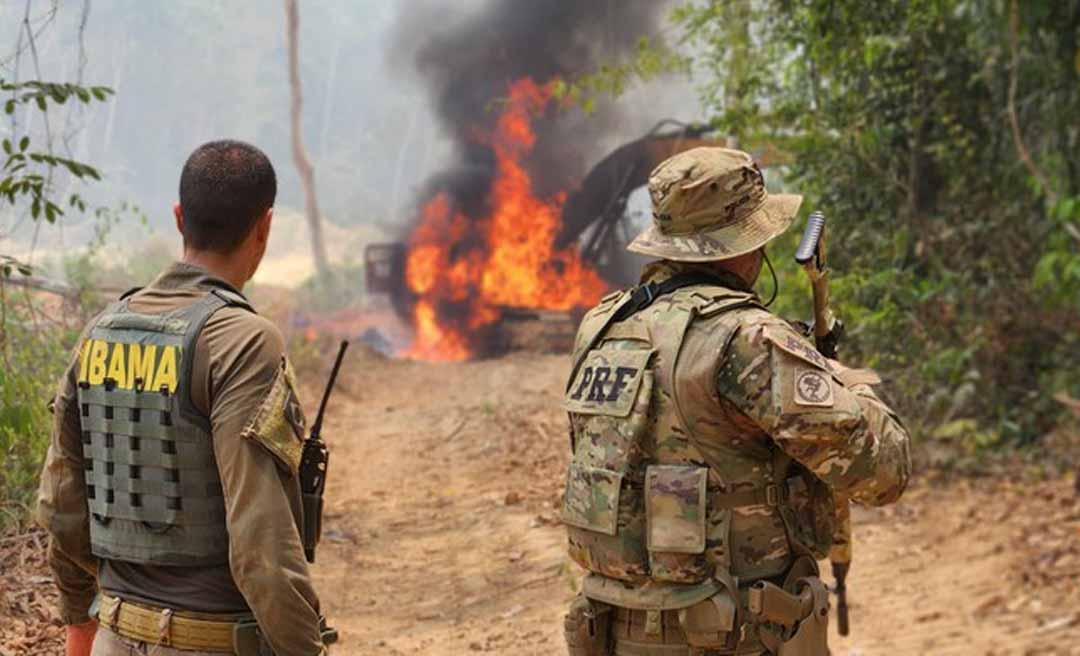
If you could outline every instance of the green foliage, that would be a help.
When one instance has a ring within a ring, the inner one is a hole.
[[[74,329],[49,322],[46,316],[50,312],[28,296],[12,298],[12,289],[0,281],[0,528],[9,523],[20,521],[32,502],[42,461],[49,442],[51,418],[47,405],[52,398],[56,383],[67,362],[68,355],[77,335]]]
[[[8,284],[15,275],[31,276],[32,268],[9,254],[0,254],[0,526],[21,520],[32,501],[41,464],[49,442],[50,416],[47,406],[77,335],[72,323],[82,318],[80,299],[41,298],[26,289]],[[78,194],[70,194],[66,200],[57,199],[53,185],[55,173],[62,172],[78,180],[98,181],[101,177],[96,167],[57,155],[50,150],[34,148],[31,136],[17,134],[0,142],[3,153],[0,168],[0,207],[25,207],[34,223],[42,219],[51,224],[66,213],[60,203],[84,213],[88,206]],[[74,84],[33,81],[10,83],[0,78],[0,93],[9,96],[4,102],[4,112],[11,116],[19,105],[28,105],[45,114],[52,104],[61,105],[72,99],[85,104],[104,100],[113,92],[105,87],[84,87]],[[98,236],[93,246],[99,247],[114,219],[110,210],[96,209]]]
[[[804,208],[823,209],[830,218],[830,262],[835,270],[832,296],[849,328],[844,357],[882,370],[910,426],[927,438],[956,443],[969,452],[1027,443],[1049,432],[1062,416],[1055,392],[1080,393],[1080,134],[1075,125],[1080,112],[1080,5],[1042,0],[911,0],[907,2],[836,2],[832,0],[765,0],[755,3],[714,0],[684,4],[674,13],[717,131],[734,136],[748,151],[782,153],[784,185],[805,194]],[[806,317],[808,291],[795,268],[779,262],[783,295],[777,309]],[[775,254],[792,252],[794,238],[770,249]]]
[[[1074,196],[1063,199],[1054,207],[1053,216],[1057,224],[1047,238],[1047,247],[1036,266],[1034,281],[1036,288],[1047,295],[1047,303],[1052,306],[1064,310],[1075,308],[1080,298],[1080,196]]]

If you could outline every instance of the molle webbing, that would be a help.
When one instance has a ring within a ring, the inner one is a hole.
[[[212,565],[227,562],[228,552],[224,499],[207,419],[196,410],[191,402],[192,369],[197,337],[212,313],[228,305],[250,306],[213,291],[189,306],[165,313],[150,315],[131,312],[128,297],[111,306],[90,330],[86,349],[98,348],[98,375],[87,375],[87,364],[81,368],[78,394],[89,511],[92,515],[90,530],[92,553],[101,558],[167,565]],[[154,385],[162,381],[160,370],[154,383],[134,376],[138,356],[144,373],[155,370],[154,359],[167,357],[172,358],[171,384]],[[101,352],[118,378],[102,377]]]
[[[87,387],[80,395],[82,412],[83,450],[89,468],[85,473],[91,513],[103,518],[173,524],[205,525],[223,521],[223,507],[210,501],[221,496],[221,486],[211,452],[192,435],[179,432],[174,429],[170,396],[161,393],[118,390],[109,385]]]

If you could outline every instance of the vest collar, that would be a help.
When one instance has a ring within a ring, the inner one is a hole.
[[[188,263],[176,261],[168,267],[153,281],[148,285],[148,289],[175,290],[195,288],[206,289],[219,289],[237,294],[247,300],[243,293],[225,280],[213,274],[204,268]]]
[[[733,273],[723,272],[710,267],[693,263],[677,262],[665,260],[660,260],[648,264],[642,272],[641,283],[660,283],[681,273],[691,272],[704,273],[716,279],[716,285],[730,289],[753,294],[757,301],[756,292],[740,278]]]

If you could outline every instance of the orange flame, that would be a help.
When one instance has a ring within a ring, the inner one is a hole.
[[[463,360],[473,355],[478,335],[500,318],[499,306],[562,310],[592,306],[608,288],[598,274],[582,262],[575,248],[557,250],[554,244],[560,228],[560,216],[565,193],[547,200],[537,198],[522,162],[537,142],[531,120],[542,114],[552,97],[552,83],[541,86],[526,77],[510,85],[508,100],[491,133],[479,137],[494,149],[497,173],[487,195],[489,214],[482,217],[468,217],[456,210],[446,192],[437,194],[423,207],[420,221],[410,237],[406,268],[406,283],[418,299],[413,311],[415,339],[406,356],[426,360]]]

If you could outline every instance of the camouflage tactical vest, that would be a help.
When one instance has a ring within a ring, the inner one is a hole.
[[[594,575],[586,578],[585,595],[620,606],[644,608],[682,608],[712,596],[723,586],[734,592],[735,580],[773,575],[790,565],[793,549],[788,539],[789,493],[775,449],[769,441],[745,440],[719,401],[715,383],[721,355],[738,326],[735,309],[760,308],[752,294],[711,285],[694,285],[669,293],[623,321],[609,321],[631,292],[620,292],[607,297],[584,319],[573,354],[576,366],[563,403],[570,414],[573,452],[566,485],[562,517],[567,525],[571,558]],[[732,514],[746,510],[738,534],[731,531]]]
[[[196,339],[209,317],[226,305],[252,309],[240,295],[216,288],[189,306],[161,314],[139,314],[129,309],[129,297],[111,305],[91,328],[81,350],[78,394],[90,522],[91,550],[96,557],[146,564],[182,566],[210,566],[228,563],[228,541],[223,494],[211,438],[210,421],[193,406],[191,395]]]

